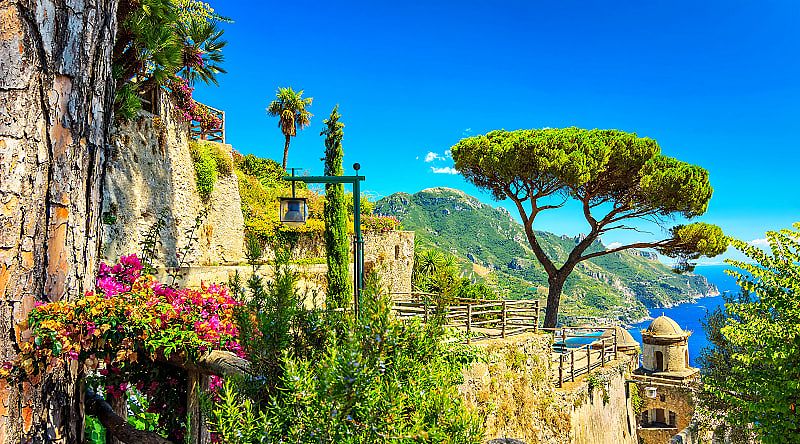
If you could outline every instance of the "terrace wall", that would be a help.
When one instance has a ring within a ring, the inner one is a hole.
[[[209,199],[204,201],[196,190],[194,163],[190,156],[188,124],[178,119],[166,95],[161,95],[153,105],[154,114],[143,110],[137,119],[117,125],[112,134],[106,175],[104,180],[103,221],[101,232],[101,258],[106,262],[115,262],[120,256],[141,252],[144,235],[163,214],[165,225],[159,234],[158,254],[154,265],[162,269],[179,264],[178,256],[187,242],[187,231],[193,227],[197,216],[205,209],[208,213],[196,233],[197,239],[184,261],[188,266],[182,272],[184,285],[199,286],[201,282],[224,282],[237,271],[248,276],[251,269],[245,265],[243,220],[237,177],[219,175]],[[414,233],[406,231],[386,232],[364,233],[365,247],[365,269],[379,271],[387,290],[393,292],[411,292]],[[311,234],[300,239],[293,252],[293,260],[315,259],[324,261],[325,251],[323,237]],[[310,292],[324,293],[326,265],[297,266],[301,273],[302,287]],[[261,267],[260,272],[270,277],[270,267]],[[232,153],[231,145],[220,144],[226,153]],[[266,251],[265,258],[275,256]]]
[[[626,380],[629,364],[626,356],[592,372],[598,383],[590,384],[587,377],[583,376],[559,389],[554,386],[551,365],[551,336],[547,334],[527,334],[501,340],[491,340],[475,344],[485,349],[486,360],[475,364],[464,372],[465,379],[460,389],[465,402],[482,416],[487,433],[486,438],[491,443],[604,444],[638,444],[636,418],[632,409]]]

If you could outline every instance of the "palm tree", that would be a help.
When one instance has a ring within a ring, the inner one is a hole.
[[[278,125],[285,137],[285,142],[282,166],[286,169],[288,157],[288,153],[291,137],[296,136],[297,130],[302,130],[310,124],[310,120],[313,115],[305,109],[312,104],[313,98],[303,98],[303,90],[296,92],[290,87],[278,89],[275,100],[270,103],[266,111],[269,116],[279,117]]]
[[[207,84],[219,85],[216,78],[217,73],[227,73],[220,65],[224,61],[223,48],[227,45],[227,41],[221,39],[224,31],[219,28],[217,22],[204,19],[192,18],[178,25],[178,34],[183,42],[183,67],[179,73],[192,85],[197,79]]]

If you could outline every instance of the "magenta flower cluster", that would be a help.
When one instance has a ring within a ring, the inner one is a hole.
[[[110,266],[105,263],[101,263],[96,280],[96,288],[107,298],[115,296],[118,294],[130,291],[133,284],[141,275],[141,271],[143,267],[138,257],[135,255],[123,256],[117,264]]]

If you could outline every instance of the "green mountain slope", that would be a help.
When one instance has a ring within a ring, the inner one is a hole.
[[[415,231],[418,243],[423,246],[436,247],[452,253],[462,260],[475,274],[497,284],[509,297],[531,297],[533,291],[543,298],[546,294],[547,277],[529,247],[522,228],[506,210],[485,204],[459,190],[447,188],[432,188],[413,194],[397,193],[377,201],[375,212],[396,217],[401,220],[404,228]],[[560,312],[573,323],[581,316],[604,317],[631,322],[647,316],[647,308],[668,306],[717,291],[703,276],[690,274],[682,275],[675,274],[651,253],[631,251],[611,254],[580,263],[567,282]],[[578,239],[545,232],[536,232],[550,256],[563,261]],[[598,241],[591,249],[596,250],[606,248]]]

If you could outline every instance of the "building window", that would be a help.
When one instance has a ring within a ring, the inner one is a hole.
[[[664,371],[663,358],[663,353],[660,351],[656,351],[655,354],[655,368],[654,370],[658,372],[663,371]]]
[[[659,394],[660,398],[659,398],[661,402],[665,402],[666,397],[665,394]]]
[[[648,411],[644,411],[641,415],[641,420],[642,426],[645,426],[649,424],[649,413]]]
[[[399,245],[395,245],[395,260],[399,260],[400,258],[400,247]]]
[[[661,424],[665,424],[666,422],[665,413],[664,409],[655,409],[655,422]]]
[[[674,426],[676,425],[676,413],[672,411],[670,411],[669,414],[669,425]]]

